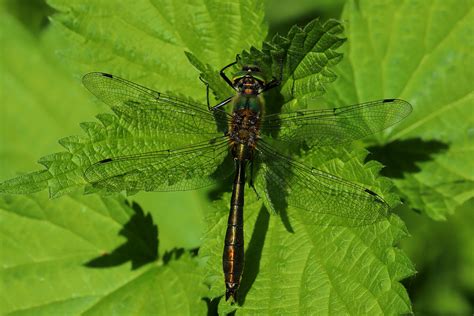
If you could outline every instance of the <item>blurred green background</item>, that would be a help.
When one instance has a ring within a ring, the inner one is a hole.
[[[48,35],[49,21],[47,17],[55,11],[41,0],[1,0],[1,30],[0,93],[1,99],[0,124],[0,179],[12,178],[19,173],[40,169],[35,162],[39,157],[61,150],[56,141],[64,136],[80,134],[79,123],[92,120],[97,113],[106,111],[106,107],[95,101],[81,85],[80,80],[81,74],[72,73],[67,63],[58,53],[55,40]],[[401,210],[401,215],[413,237],[402,242],[401,246],[415,264],[418,274],[404,282],[412,300],[414,312],[418,314],[460,315],[473,313],[474,299],[474,211],[474,201],[470,199],[445,221],[435,221],[406,208]],[[207,201],[203,192],[186,192],[182,193],[142,193],[132,198],[140,203],[145,211],[154,210],[153,217],[160,228],[160,247],[164,250],[180,247],[192,248],[200,246],[200,238],[204,228],[202,221],[205,212]],[[278,32],[284,34],[292,24],[303,25],[318,15],[323,20],[340,17],[345,1],[341,0],[301,0],[285,1],[267,0],[266,13],[269,26],[269,37]],[[167,206],[160,211],[155,208],[157,202]],[[14,30],[18,35],[13,38],[7,35]],[[175,214],[180,214],[177,222]]]

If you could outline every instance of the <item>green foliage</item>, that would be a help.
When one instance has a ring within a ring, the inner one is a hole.
[[[269,111],[274,112],[281,107],[286,111],[296,108],[306,107],[306,102],[314,102],[314,98],[321,96],[325,91],[325,85],[337,79],[331,68],[341,61],[342,55],[335,50],[341,46],[345,40],[339,36],[344,29],[338,21],[332,20],[322,24],[317,18],[303,27],[293,26],[286,36],[276,35],[269,42],[264,42],[261,50],[253,46],[239,55],[238,64],[227,72],[232,73],[239,69],[245,64],[257,64],[267,76],[267,82],[273,78],[281,79],[280,93],[284,100],[278,100],[278,106],[269,101]],[[201,73],[201,77],[210,85],[218,101],[228,97],[231,90],[211,65],[205,64],[197,57],[192,54],[187,53],[189,60]]]
[[[472,159],[474,146],[472,131],[474,120],[472,113],[474,96],[472,83],[474,79],[472,63],[474,59],[473,22],[474,17],[473,2],[452,0],[440,2],[416,1],[399,2],[395,1],[374,2],[370,1],[349,2],[346,6],[342,18],[346,23],[348,43],[343,50],[345,58],[335,69],[340,79],[324,98],[332,105],[356,103],[367,100],[398,97],[410,102],[414,109],[410,117],[389,131],[381,140],[394,140],[398,142],[389,150],[383,150],[379,159],[389,166],[385,175],[398,178],[394,181],[403,198],[410,206],[423,212],[434,219],[443,219],[460,205],[474,196],[474,168]]]
[[[89,120],[100,111],[105,109],[105,104],[96,101],[82,85],[80,81],[81,74],[74,71],[72,77],[69,71],[63,69],[70,63],[63,59],[58,61],[54,44],[63,48],[68,46],[63,41],[63,33],[57,34],[54,27],[46,30],[39,39],[34,37],[11,16],[2,11],[2,22],[1,35],[3,46],[0,66],[2,74],[0,78],[0,94],[2,98],[0,133],[1,152],[0,175],[2,179],[12,178],[22,172],[36,168],[35,160],[41,156],[58,150],[57,139],[68,135],[81,133],[79,122]],[[160,236],[163,248],[168,250],[174,247],[196,247],[199,243],[202,226],[202,209],[207,201],[199,192],[180,192],[171,194],[138,195],[133,198],[153,213],[156,222],[163,226]],[[36,185],[31,182],[22,188],[28,192],[43,190],[51,176],[50,172],[41,171]],[[179,206],[175,201],[181,201]]]
[[[266,7],[265,14],[270,26],[269,32],[270,34],[279,33],[284,34],[293,24],[302,24],[302,21],[308,21],[317,16],[324,20],[340,16],[345,0],[298,0],[297,2],[273,0],[265,0]]]
[[[52,17],[54,26],[51,31],[57,36],[64,36],[67,40],[58,49],[70,60],[74,70],[83,74],[94,71],[101,71],[114,74],[156,89],[162,92],[173,91],[204,100],[205,95],[202,83],[197,80],[197,73],[188,63],[184,53],[188,51],[217,68],[233,60],[236,52],[260,43],[265,39],[267,26],[263,21],[263,4],[259,1],[246,0],[237,2],[225,1],[178,2],[170,0],[138,1],[130,0],[117,2],[86,0],[73,2],[66,0],[49,0],[48,4],[60,12]]]
[[[31,169],[35,167],[34,161],[40,156],[58,149],[57,139],[66,135],[79,132],[77,121],[86,120],[96,113],[98,109],[89,102],[87,93],[77,82],[61,71],[51,54],[25,29],[11,16],[4,12],[0,12],[2,51],[0,62],[1,75],[0,80],[1,85],[0,94],[2,101],[2,106],[0,136],[0,149],[1,157],[4,162],[0,163],[0,175],[2,179],[15,176],[17,171]]]
[[[56,200],[49,200],[46,196],[37,194],[25,196],[0,195],[0,214],[2,241],[0,303],[2,314],[29,315],[75,314],[97,315],[112,314],[204,314],[206,306],[201,300],[206,288],[202,285],[196,258],[189,254],[180,252],[158,255],[158,232],[149,213],[145,215],[138,205],[129,206],[122,198],[104,198],[97,195],[85,197],[76,195],[68,195]]]
[[[315,214],[308,214],[304,211],[288,207],[286,212],[277,214],[270,212],[263,201],[250,192],[246,197],[245,214],[245,236],[246,260],[240,293],[239,306],[232,306],[224,302],[219,305],[220,313],[227,313],[237,308],[240,314],[286,314],[290,313],[311,314],[342,314],[346,313],[363,314],[400,314],[411,311],[407,294],[399,281],[415,272],[409,260],[394,244],[407,235],[405,225],[394,215],[373,225],[351,226],[328,226],[315,224]],[[378,179],[374,176],[381,167],[377,163],[362,164],[365,153],[361,151],[338,153],[339,158],[323,159],[326,154],[334,157],[336,151],[313,151],[304,156],[308,164],[370,187],[381,187],[387,193],[389,186],[384,179]],[[214,212],[205,219],[209,226],[199,255],[206,260],[206,281],[209,285],[211,298],[223,295],[221,264],[222,234],[227,224],[227,214],[223,211],[227,208],[230,194],[226,194],[222,200],[214,203]],[[391,204],[397,200],[395,196],[385,195]]]
[[[252,1],[179,2],[173,1],[48,1],[56,11],[50,27],[38,39],[31,36],[10,16],[2,12],[1,96],[7,106],[2,107],[0,174],[2,179],[14,176],[14,171],[31,169],[33,158],[55,151],[53,139],[78,133],[77,122],[87,121],[103,106],[81,88],[78,75],[93,71],[109,72],[163,92],[172,91],[205,103],[205,88],[197,79],[200,71],[219,100],[232,94],[216,71],[233,60],[240,51],[243,62],[262,63],[273,76],[278,76],[280,58],[284,56],[282,95],[270,94],[267,101],[270,111],[290,111],[296,109],[346,105],[375,99],[401,97],[415,105],[412,117],[375,139],[379,145],[395,140],[393,153],[382,147],[377,159],[400,157],[408,150],[418,149],[420,158],[397,160],[386,169],[406,203],[439,220],[472,196],[472,125],[472,51],[472,3],[467,1],[445,2],[347,2],[343,17],[349,42],[343,50],[345,57],[339,65],[342,26],[334,21],[292,28],[287,36],[277,36],[260,46],[266,35],[262,2]],[[204,314],[205,306],[200,297],[217,298],[224,292],[221,268],[221,255],[229,198],[226,192],[214,203],[206,219],[207,229],[199,254],[200,269],[191,254],[175,252],[165,258],[161,252],[175,244],[197,245],[197,241],[184,241],[179,238],[196,228],[200,210],[209,202],[199,193],[137,197],[160,226],[160,254],[152,245],[154,229],[150,217],[125,204],[122,198],[68,195],[50,202],[38,194],[21,197],[1,195],[2,239],[2,278],[2,312],[35,313],[117,313]],[[237,309],[239,313],[312,313],[397,314],[411,311],[409,299],[399,281],[413,273],[412,263],[395,246],[408,232],[396,215],[372,225],[355,227],[313,225],[304,215],[289,207],[286,213],[273,214],[266,199],[256,200],[253,192],[247,189],[245,215],[247,259],[239,302],[244,305],[218,304],[221,313]],[[0,184],[4,192],[28,193],[48,188],[53,198],[84,187],[83,171],[90,163],[110,156],[167,148],[189,141],[157,133],[150,121],[137,128],[116,114],[99,114],[99,122],[81,124],[86,135],[63,138],[60,143],[68,151],[43,158],[41,162],[47,169]],[[357,148],[301,151],[301,161],[375,190],[394,207],[398,201],[387,178],[377,177],[381,165],[373,162],[363,163],[367,153]],[[450,278],[448,262],[439,278],[424,286],[438,289]],[[121,230],[122,237],[116,235],[122,227],[145,232],[132,238]],[[461,294],[452,283],[447,291],[466,307]],[[408,250],[412,257],[424,252],[420,242]],[[468,237],[459,237],[461,249],[469,249]],[[123,259],[125,254],[148,259],[143,262]],[[138,213],[142,224],[127,226]],[[466,280],[471,280],[468,267],[462,266]],[[60,53],[61,63],[50,56],[53,51]],[[430,300],[420,298],[422,311]],[[210,290],[201,287],[203,274]],[[314,101],[326,91],[325,102]],[[330,89],[325,85],[339,78]],[[445,303],[447,313],[455,310]],[[473,289],[468,281],[462,288]]]
[[[410,280],[406,280],[405,285],[412,294],[410,296],[413,302],[413,309],[415,313],[429,315],[437,314],[450,315],[466,315],[472,313],[473,307],[471,298],[474,291],[474,272],[472,268],[474,264],[474,241],[472,237],[472,225],[474,221],[474,202],[472,199],[457,209],[455,214],[446,222],[427,221],[425,217],[408,209],[404,210],[401,215],[406,222],[412,238],[402,241],[401,246],[412,260],[417,268],[418,274]]]
[[[53,16],[54,25],[49,36],[66,36],[68,51],[61,51],[74,61],[71,65],[81,74],[106,66],[106,70],[115,74],[121,74],[128,79],[145,76],[148,80],[143,83],[153,82],[161,91],[171,89],[190,96],[203,95],[203,85],[196,80],[196,74],[186,61],[184,51],[189,50],[198,57],[203,56],[207,61],[216,65],[221,65],[234,58],[234,54],[229,52],[239,51],[263,40],[266,34],[263,22],[262,5],[257,2],[251,3],[242,2],[230,12],[225,2],[215,3],[205,6],[177,5],[173,2],[156,4],[145,2],[132,3],[135,9],[147,12],[150,16],[136,16],[126,9],[126,2],[121,2],[119,6],[110,4],[87,1],[82,5],[59,1],[51,1],[51,6],[63,12]],[[137,130],[133,122],[117,119],[108,114],[97,116],[102,124],[92,123],[82,123],[81,127],[89,137],[70,137],[62,139],[59,143],[69,151],[43,157],[39,162],[46,167],[47,171],[33,173],[9,181],[0,185],[0,191],[14,193],[36,192],[48,187],[52,198],[84,186],[83,172],[92,163],[101,159],[126,154],[138,148],[147,151],[177,147],[183,140],[175,137],[167,142],[164,135],[157,135],[152,123]],[[235,28],[240,25],[241,31],[230,32],[233,36],[217,32],[216,24],[223,28]],[[96,15],[109,10],[117,10],[117,16],[98,18]],[[115,39],[111,38],[110,29],[121,29],[120,35]],[[249,26],[255,31],[248,37],[243,30]],[[148,56],[151,50],[159,57],[152,61]],[[108,144],[100,150],[97,150],[96,143]],[[79,36],[91,39],[85,43],[77,37]],[[225,41],[225,47],[221,51],[217,50]],[[218,12],[226,12],[230,15],[217,15]],[[198,39],[205,34],[207,40]],[[100,153],[105,148],[111,151]],[[134,64],[130,63],[130,59],[136,60]],[[95,64],[105,59],[105,63]],[[261,16],[254,16],[259,11]],[[202,19],[195,19],[200,14]],[[162,19],[156,18],[157,13]],[[226,35],[226,41],[221,40]],[[89,57],[92,52],[94,58]]]

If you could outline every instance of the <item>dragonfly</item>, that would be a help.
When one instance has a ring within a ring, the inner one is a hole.
[[[239,62],[235,61],[221,69],[220,76],[236,92],[225,100],[211,107],[209,100],[209,85],[207,84],[207,105],[167,95],[110,74],[99,72],[88,73],[83,78],[83,84],[93,94],[116,111],[134,111],[141,119],[152,121],[157,130],[164,134],[171,133],[185,139],[200,136],[202,141],[173,148],[106,158],[92,163],[84,172],[85,179],[94,187],[112,192],[129,191],[167,191],[196,189],[210,185],[233,174],[233,185],[223,251],[222,267],[225,281],[225,298],[236,301],[244,267],[244,229],[243,225],[244,191],[246,183],[254,188],[254,166],[285,204],[300,210],[326,214],[365,224],[373,223],[386,217],[390,208],[380,195],[367,188],[297,161],[278,149],[290,144],[300,144],[308,147],[329,146],[350,142],[380,131],[397,123],[409,115],[413,107],[402,99],[386,99],[338,108],[318,110],[303,110],[286,113],[265,114],[264,93],[281,85],[281,78],[268,80],[258,65],[243,65],[230,79],[225,72]],[[234,164],[232,170],[217,170],[221,163],[230,156]],[[225,105],[231,105],[232,109],[225,112]]]

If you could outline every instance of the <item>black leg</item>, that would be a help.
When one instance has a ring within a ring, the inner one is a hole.
[[[218,104],[214,106],[209,108],[210,111],[214,111],[227,104],[232,101],[233,97],[230,97],[226,99]]]
[[[226,82],[226,83],[234,89],[234,85],[230,79],[229,79],[225,73],[225,70],[234,65],[237,64],[240,57],[238,54],[236,57],[236,61],[232,63],[231,63],[220,70],[220,75]]]
[[[276,87],[280,85],[281,83],[281,81],[277,79],[273,79],[273,80],[269,82],[269,83],[265,85],[264,89],[261,91],[263,92],[267,91]]]
[[[284,60],[280,59],[280,70],[279,77],[278,79],[274,77],[273,78],[270,82],[265,85],[265,87],[262,92],[267,91],[274,88],[279,86],[281,84],[283,77],[283,61]]]
[[[211,109],[209,98],[209,90],[210,88],[208,82],[206,82],[200,75],[199,77],[200,81],[204,83],[206,86],[206,92],[207,104],[208,110],[212,110]]]
[[[257,199],[260,199],[260,197],[254,185],[253,178],[254,180],[254,164],[253,160],[251,160],[250,165],[250,172],[249,187],[251,187],[255,193],[257,197]]]

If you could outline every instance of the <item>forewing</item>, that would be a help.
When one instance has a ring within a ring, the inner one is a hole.
[[[285,142],[298,143],[306,142],[307,146],[321,146],[334,145],[351,141],[362,138],[382,130],[397,123],[410,114],[412,107],[408,102],[398,99],[387,99],[350,106],[324,110],[309,110],[265,116],[262,128],[262,133],[272,135],[277,140]]]
[[[205,106],[199,105],[152,90],[137,84],[115,76],[105,73],[96,72],[87,74],[83,78],[83,83],[88,90],[105,103],[111,106],[117,115],[125,119],[157,123],[153,126],[159,130],[171,133],[191,134],[222,135],[217,129],[217,123],[220,126],[225,126],[227,119],[225,112],[213,113],[205,109]]]
[[[90,166],[85,172],[85,179],[94,187],[111,192],[117,192],[126,191],[131,194],[140,191],[180,191],[200,188],[213,184],[216,180],[225,178],[232,173],[233,168],[226,168],[218,170],[227,156],[228,152],[227,138],[221,137],[216,139],[191,146],[172,150],[166,150],[105,159]]]
[[[289,205],[307,211],[301,213],[306,222],[321,225],[331,225],[354,226],[371,224],[385,218],[389,210],[389,206],[379,195],[368,189],[317,169],[310,168],[276,152],[264,142],[259,142],[259,157],[269,199],[277,210],[281,210],[282,206]]]

